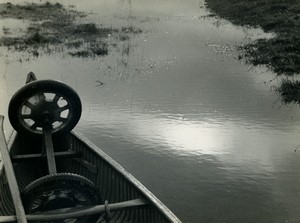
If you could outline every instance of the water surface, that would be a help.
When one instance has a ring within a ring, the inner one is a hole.
[[[282,105],[271,87],[278,82],[270,72],[264,67],[255,68],[238,60],[237,46],[259,37],[270,36],[257,29],[250,30],[232,25],[225,21],[209,17],[203,1],[155,0],[156,1],[110,0],[65,0],[61,2],[67,6],[75,5],[77,9],[91,13],[83,22],[94,22],[109,27],[133,26],[144,30],[141,34],[135,35],[111,48],[108,56],[92,59],[73,58],[62,53],[51,55],[43,55],[34,59],[20,61],[20,55],[2,49],[0,61],[1,65],[0,87],[1,113],[6,113],[8,99],[22,85],[28,72],[33,70],[39,78],[52,78],[62,80],[76,89],[81,97],[83,104],[83,112],[81,120],[76,128],[89,138],[136,177],[170,208],[184,222],[228,222],[232,223],[249,222],[268,223],[299,222],[300,180],[300,141],[298,136],[300,128],[299,107]],[[10,128],[6,122],[6,132]]]

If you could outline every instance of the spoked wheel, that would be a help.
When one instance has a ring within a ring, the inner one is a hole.
[[[27,214],[36,213],[46,211],[52,211],[56,209],[76,207],[81,207],[100,204],[103,204],[101,196],[99,192],[95,187],[93,183],[84,177],[79,175],[66,173],[59,173],[61,174],[49,175],[45,176],[34,181],[27,186],[23,192],[23,197],[22,197],[25,210]],[[99,219],[100,215],[93,215],[91,216],[86,216],[78,218],[72,218],[61,220],[49,221],[47,222],[64,223],[94,223]]]
[[[46,125],[45,120],[47,120],[47,125],[50,127],[53,134],[59,134],[68,132],[72,130],[78,122],[80,118],[82,108],[80,99],[77,93],[70,87],[62,82],[51,80],[38,80],[40,81],[35,81],[28,84],[15,93],[10,102],[8,111],[10,122],[17,132],[30,133],[37,135],[43,134],[43,129]]]

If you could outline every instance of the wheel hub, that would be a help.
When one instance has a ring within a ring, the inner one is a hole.
[[[44,210],[42,211],[48,211],[63,208],[75,207],[76,205],[76,204],[75,200],[73,196],[68,196],[68,194],[62,193],[61,193],[57,195],[53,195],[49,196],[42,209]]]
[[[31,108],[31,116],[32,120],[36,123],[37,127],[42,127],[46,124],[50,125],[51,128],[53,126],[51,125],[61,117],[61,111],[59,106],[55,103],[47,101],[42,101],[35,104],[35,106]]]

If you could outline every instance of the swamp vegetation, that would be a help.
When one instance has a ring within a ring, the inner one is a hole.
[[[28,3],[21,5],[10,3],[0,4],[0,18],[5,19],[17,19],[29,22],[29,26],[20,34],[16,34],[10,31],[9,27],[3,27],[4,36],[0,40],[0,45],[8,47],[9,50],[22,51],[29,53],[30,55],[37,56],[41,53],[49,54],[62,51],[73,57],[89,57],[104,56],[108,54],[109,50],[109,46],[115,44],[108,41],[109,36],[115,42],[129,39],[131,34],[136,34],[142,31],[133,27],[123,27],[120,29],[109,27],[102,27],[93,23],[80,23],[79,19],[87,16],[87,14],[75,10],[72,6],[66,7],[58,3],[51,3],[47,2],[43,4]]]
[[[255,27],[260,27],[266,32],[271,32],[275,34],[275,38],[265,39],[259,39],[254,42],[240,47],[245,51],[244,55],[247,61],[254,65],[265,65],[277,75],[281,76],[285,75],[287,78],[283,80],[280,86],[276,88],[276,92],[279,93],[285,103],[295,103],[300,104],[300,81],[295,81],[292,77],[300,74],[300,2],[297,0],[206,0],[207,8],[215,15],[230,21],[236,25]]]

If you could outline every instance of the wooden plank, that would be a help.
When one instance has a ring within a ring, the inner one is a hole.
[[[67,208],[50,211],[44,212],[42,212],[38,214],[32,214],[26,215],[27,220],[30,221],[54,221],[71,218],[79,218],[79,217],[91,215],[103,213],[109,208],[110,212],[124,209],[142,207],[147,205],[147,202],[143,199],[133,199],[135,200],[131,200],[117,203],[108,204],[107,206],[103,205],[98,205],[85,208]],[[16,220],[16,216],[0,216],[0,223],[5,222],[13,222]]]
[[[46,158],[46,155],[44,154],[24,154],[22,155],[15,155],[11,158],[13,162],[30,161],[33,159]],[[78,158],[82,156],[83,155],[79,152],[75,151],[65,151],[61,152],[54,152],[55,158]]]
[[[15,175],[9,152],[7,147],[6,140],[4,135],[3,126],[4,116],[0,115],[0,147],[3,159],[4,166],[6,175],[14,205],[16,214],[16,218],[18,223],[27,223],[26,217],[24,209],[21,198],[20,193]]]

